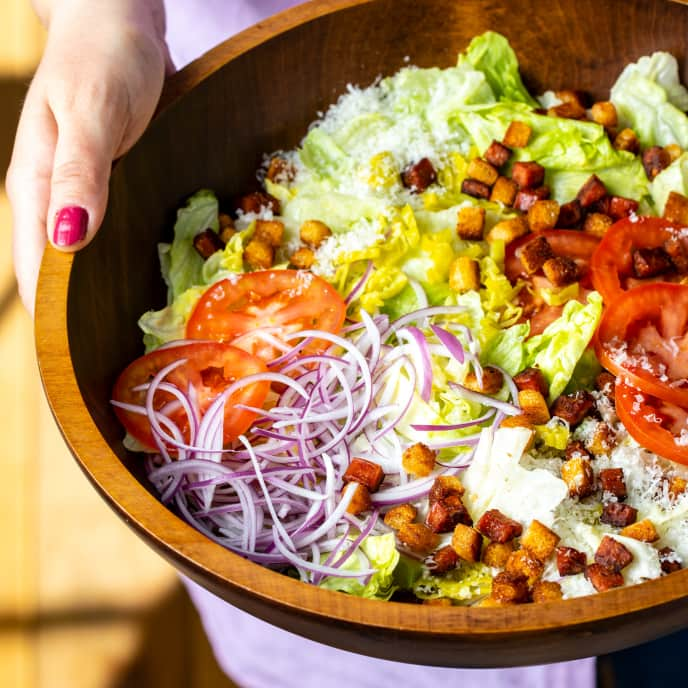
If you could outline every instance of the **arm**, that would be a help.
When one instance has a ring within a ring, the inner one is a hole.
[[[47,241],[62,250],[75,251],[91,241],[101,222],[106,208],[109,173],[112,161],[127,151],[140,136],[153,115],[161,90],[166,66],[169,62],[164,37],[164,13],[162,0],[33,0],[36,11],[48,29],[48,39],[43,57],[29,89],[18,127],[12,158],[7,176],[7,192],[12,206],[15,268],[21,296],[29,311],[33,310],[36,281],[42,253]]]

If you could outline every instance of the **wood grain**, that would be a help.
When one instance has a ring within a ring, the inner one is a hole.
[[[36,340],[44,386],[65,439],[92,483],[119,515],[148,543],[187,575],[233,604],[292,631],[342,648],[395,660],[449,666],[505,666],[565,660],[626,647],[685,626],[688,610],[688,570],[635,587],[565,602],[500,609],[442,608],[364,600],[307,586],[250,563],[208,540],[167,510],[151,493],[142,478],[139,461],[121,448],[121,431],[108,405],[109,393],[114,377],[141,349],[135,322],[142,311],[164,304],[157,266],[156,242],[168,237],[175,210],[185,197],[201,187],[215,188],[223,200],[250,188],[263,153],[295,145],[316,113],[335,100],[350,81],[364,85],[411,62],[423,66],[452,64],[473,35],[492,28],[507,35],[519,56],[527,83],[536,91],[562,87],[582,88],[602,98],[625,63],[658,49],[672,51],[685,74],[688,9],[660,0],[552,0],[545,7],[539,2],[377,0],[369,1],[324,0],[307,4],[263,23],[210,52],[168,83],[161,112],[139,144],[117,165],[111,182],[109,211],[97,239],[75,258],[48,250],[39,282]],[[582,32],[594,16],[594,30]]]

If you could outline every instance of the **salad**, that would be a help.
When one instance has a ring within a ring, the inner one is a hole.
[[[179,210],[172,242],[158,245],[162,274],[168,288],[167,306],[140,316],[146,353],[123,370],[113,389],[113,407],[127,431],[125,445],[144,455],[149,479],[164,502],[208,537],[249,559],[311,584],[369,598],[490,606],[545,601],[590,594],[670,574],[688,558],[688,192],[688,91],[680,84],[675,58],[658,52],[624,68],[606,101],[592,103],[576,90],[531,95],[522,84],[516,56],[503,36],[490,32],[475,38],[451,69],[407,68],[364,89],[353,87],[311,127],[298,149],[269,156],[259,174],[260,188],[225,207],[210,190],[199,191]]]

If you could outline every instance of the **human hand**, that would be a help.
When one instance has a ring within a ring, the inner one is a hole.
[[[49,28],[45,52],[29,89],[20,119],[6,182],[6,188],[12,209],[14,265],[21,297],[28,310],[33,313],[37,278],[42,254],[47,242],[64,251],[76,251],[90,242],[101,224],[107,203],[108,183],[112,161],[128,150],[142,134],[153,114],[160,95],[166,67],[171,67],[164,39],[164,17],[162,0],[42,0],[44,17]]]

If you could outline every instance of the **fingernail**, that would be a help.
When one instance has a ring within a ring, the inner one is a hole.
[[[62,209],[57,213],[54,230],[53,239],[55,246],[68,247],[82,240],[86,235],[88,224],[88,213],[84,208],[76,206],[70,206]]]

